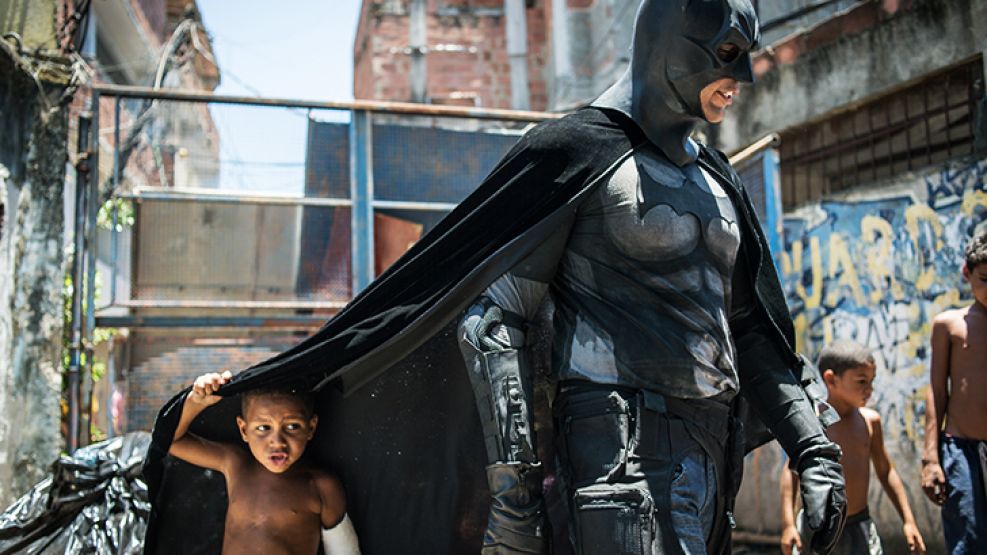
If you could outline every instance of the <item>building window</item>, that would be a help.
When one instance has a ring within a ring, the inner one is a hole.
[[[787,210],[818,200],[826,195],[934,165],[956,157],[974,153],[976,116],[983,94],[983,61],[979,58],[927,76],[918,82],[872,99],[819,121],[799,126],[781,133],[780,157],[783,206]]]

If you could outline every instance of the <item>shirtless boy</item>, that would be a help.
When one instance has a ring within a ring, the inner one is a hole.
[[[832,554],[837,555],[875,555],[883,553],[881,542],[868,511],[869,463],[873,463],[875,473],[903,521],[903,533],[911,553],[925,553],[925,545],[916,525],[903,485],[885,449],[880,414],[865,406],[873,390],[872,384],[875,377],[875,362],[869,349],[853,341],[838,341],[822,349],[818,365],[828,389],[828,403],[839,413],[840,421],[826,429],[827,436],[841,447],[843,453],[840,461],[843,466],[846,483],[848,517],[841,537]],[[803,543],[794,515],[794,490],[797,486],[797,477],[786,468],[781,477],[783,531],[781,540],[783,553],[789,555],[802,547]]]
[[[341,484],[336,478],[301,459],[307,444],[314,434],[318,420],[311,398],[288,391],[276,390],[249,391],[242,396],[241,416],[237,416],[237,425],[249,451],[237,445],[210,441],[188,432],[190,424],[204,409],[222,400],[215,392],[231,378],[231,373],[207,373],[197,378],[185,402],[169,453],[192,464],[222,472],[226,479],[228,502],[222,553],[227,554],[283,554],[314,555],[318,549],[321,529],[325,551],[331,555],[359,553],[355,532],[345,513],[345,497]]]
[[[925,448],[923,453],[922,488],[931,500],[942,507],[943,530],[948,551],[953,554],[982,553],[987,543],[987,495],[984,483],[984,466],[987,455],[987,231],[972,239],[966,248],[963,277],[971,285],[974,301],[970,306],[941,313],[933,320],[930,386],[926,399]]]

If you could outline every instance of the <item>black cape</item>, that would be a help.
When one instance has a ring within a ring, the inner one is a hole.
[[[339,474],[347,488],[347,504],[365,554],[478,552],[486,515],[485,453],[472,394],[454,335],[454,320],[486,287],[540,243],[598,181],[645,140],[638,129],[620,114],[588,109],[539,125],[525,134],[470,196],[315,334],[290,349],[239,374],[221,392],[227,399],[202,413],[191,430],[214,439],[239,442],[234,420],[239,408],[233,395],[252,388],[287,385],[318,389],[320,425],[306,453]],[[187,390],[176,395],[158,414],[144,473],[153,505],[145,547],[145,553],[217,553],[221,544],[226,492],[221,475],[206,473],[166,455]]]
[[[254,388],[293,385],[318,390],[319,427],[305,454],[340,475],[347,490],[347,507],[357,529],[363,553],[478,553],[489,501],[485,480],[485,451],[472,393],[454,333],[458,314],[490,284],[544,240],[562,219],[568,218],[599,181],[647,140],[628,117],[615,111],[587,108],[558,120],[542,123],[524,135],[476,190],[318,332],[292,348],[241,373],[219,392],[228,398],[207,410],[193,423],[192,431],[205,437],[240,443],[234,419],[239,409],[235,394]],[[145,546],[145,553],[219,553],[226,502],[223,476],[192,467],[167,455],[187,389],[166,404],[157,417],[144,470],[152,506]],[[767,295],[760,294],[760,306],[777,323],[778,341],[790,350],[793,335],[787,309],[749,200],[722,154],[704,150],[702,162],[737,186],[731,191],[745,218],[744,234],[762,248],[748,250],[760,259],[751,268],[770,269]]]

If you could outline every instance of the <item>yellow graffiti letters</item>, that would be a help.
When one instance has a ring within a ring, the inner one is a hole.
[[[892,256],[892,249],[894,234],[891,223],[879,216],[867,215],[861,219],[861,232],[862,244],[870,246],[865,247],[864,259],[872,287],[870,294],[871,301],[875,303],[880,301],[888,291],[895,301],[904,299],[904,292],[900,284],[895,277],[895,269]]]

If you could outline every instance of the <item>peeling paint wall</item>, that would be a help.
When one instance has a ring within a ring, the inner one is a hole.
[[[860,17],[847,19],[842,25],[859,28],[821,46],[812,46],[823,38],[800,38],[801,52],[785,64],[780,61],[783,48],[776,44],[771,50],[778,59],[774,68],[758,77],[754,86],[744,87],[729,116],[717,129],[716,138],[721,149],[732,152],[769,133],[784,130],[890,90],[935,71],[964,61],[983,52],[987,33],[987,3],[980,0],[911,0],[907,9],[902,8],[892,15],[884,9],[905,2],[861,3],[863,7],[854,13]],[[871,26],[865,22],[870,15],[880,20]],[[881,15],[869,14],[876,9]]]
[[[853,339],[873,348],[878,370],[870,405],[881,413],[889,455],[899,471],[920,528],[933,553],[943,549],[939,511],[923,495],[919,481],[925,405],[924,396],[928,386],[929,342],[932,320],[939,312],[973,302],[961,272],[965,244],[978,225],[987,219],[987,159],[953,163],[922,175],[906,176],[837,200],[826,200],[785,215],[782,278],[796,326],[798,348],[814,359],[822,346],[836,339]],[[777,476],[783,462],[774,448],[758,453],[759,461],[749,461],[746,488],[767,489],[768,493],[747,494],[748,502],[763,509],[767,521],[743,523],[753,529],[770,530],[778,518]],[[889,552],[902,552],[901,521],[890,501],[872,475],[869,507]]]
[[[23,42],[26,49],[31,50],[38,48],[54,49],[56,45],[56,6],[59,2],[52,0],[0,0],[0,34],[16,33]]]
[[[14,211],[16,197],[13,188],[6,185],[10,174],[6,167],[0,165],[0,204],[3,208],[4,221],[0,223],[0,378],[6,392],[6,383],[7,366],[11,358],[12,336],[12,312],[8,306],[12,295],[10,290],[13,283],[13,264],[10,234],[12,226],[8,215]],[[9,425],[5,417],[8,410],[7,396],[0,392],[0,505],[6,506],[10,498],[9,493],[4,491],[4,480],[10,476],[6,471],[8,455],[6,446],[9,440]]]
[[[6,506],[47,474],[47,468],[57,457],[63,446],[60,422],[63,314],[62,286],[64,275],[63,235],[64,231],[63,196],[67,146],[66,109],[57,106],[49,109],[40,106],[37,85],[4,50],[0,52],[0,162],[9,172],[0,191],[4,205],[4,225],[0,242],[0,506]]]

